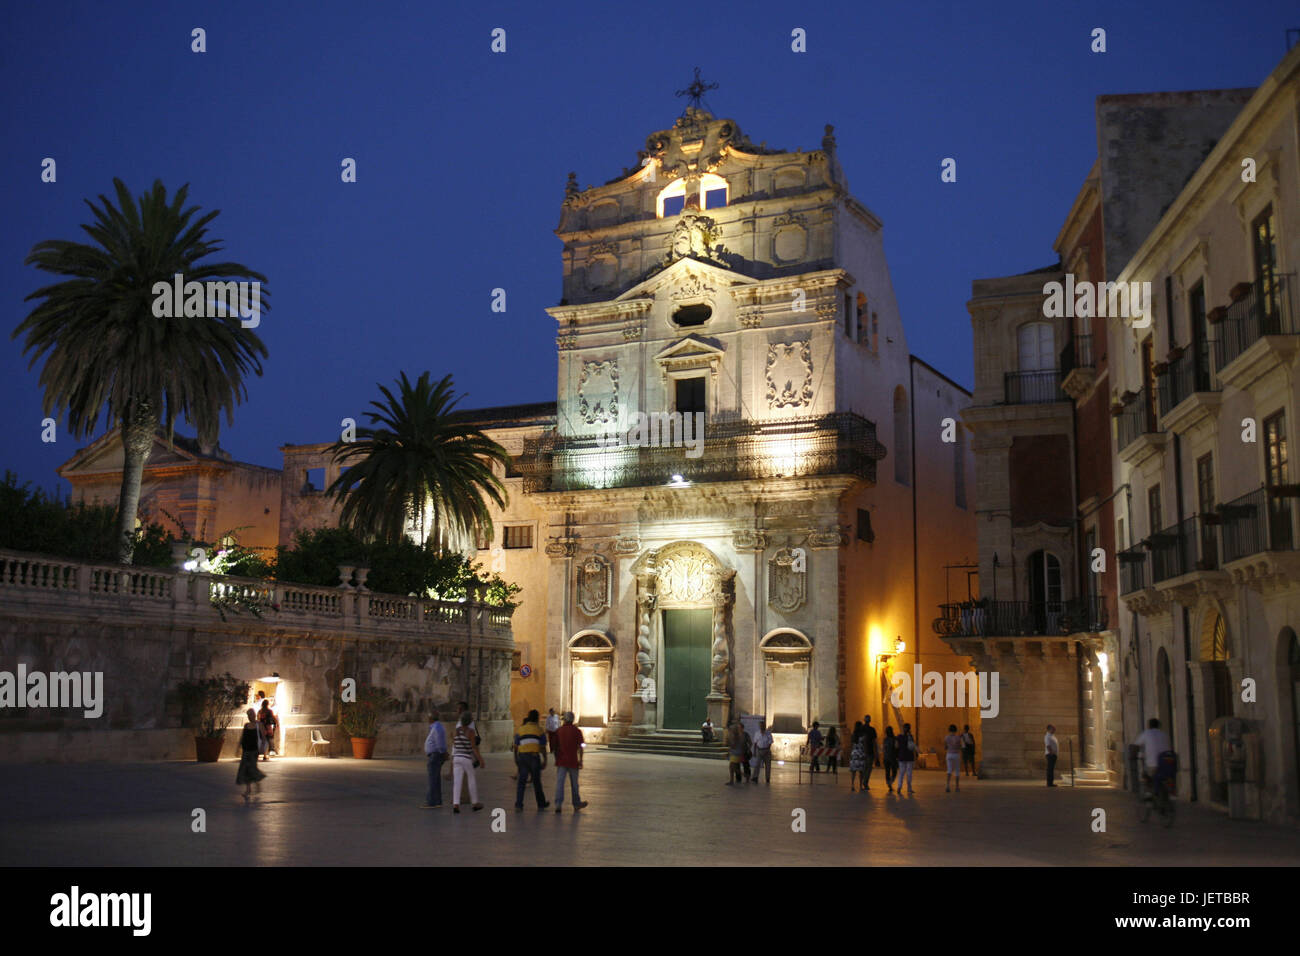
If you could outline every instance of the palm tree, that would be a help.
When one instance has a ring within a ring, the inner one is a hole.
[[[494,464],[506,465],[510,459],[505,449],[452,414],[457,401],[449,374],[434,385],[425,371],[413,385],[404,371],[397,382],[397,394],[380,385],[384,400],[370,402],[376,410],[367,412],[372,428],[357,428],[355,441],[338,440],[332,447],[334,461],[347,465],[325,492],[342,504],[340,523],[361,534],[395,544],[413,527],[418,542],[453,546],[470,541],[473,533],[493,528],[488,502],[504,508],[507,490],[492,468]]]
[[[43,271],[72,278],[38,289],[26,299],[44,299],[14,331],[13,339],[27,333],[23,352],[34,351],[29,368],[45,357],[39,381],[44,390],[44,413],[66,414],[67,426],[75,437],[90,436],[104,412],[109,427],[119,427],[125,456],[119,504],[120,562],[131,563],[141,480],[158,427],[165,422],[170,437],[178,417],[194,425],[202,443],[215,443],[222,411],[232,423],[234,406],[245,398],[244,376],[251,371],[260,376],[267,350],[256,334],[242,326],[238,313],[211,317],[155,318],[155,283],[171,284],[176,273],[191,281],[253,279],[265,283],[265,277],[237,263],[222,262],[199,265],[197,261],[221,250],[221,241],[206,238],[207,227],[219,209],[192,220],[199,207],[184,208],[189,185],[181,187],[169,202],[161,180],[135,202],[121,179],[114,178],[117,206],[101,193],[99,206],[87,199],[95,221],[81,226],[97,245],[61,240],[39,241],[24,262]],[[260,309],[269,309],[263,288]]]

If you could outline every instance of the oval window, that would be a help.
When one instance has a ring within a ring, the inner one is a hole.
[[[704,304],[693,304],[683,306],[676,310],[672,317],[674,324],[680,327],[691,327],[703,325],[711,316],[712,312],[711,306]]]

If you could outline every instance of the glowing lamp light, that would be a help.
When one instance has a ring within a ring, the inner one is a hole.
[[[906,649],[906,644],[900,635],[896,639],[894,647],[896,655],[904,653]]]
[[[679,474],[673,474],[668,484],[669,487],[678,488],[684,488],[689,487],[691,483],[683,478],[683,476]]]
[[[785,765],[785,761],[783,760],[778,760],[777,763],[778,766],[783,766]]]

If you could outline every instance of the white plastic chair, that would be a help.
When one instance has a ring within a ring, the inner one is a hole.
[[[321,746],[328,748],[330,741],[324,738],[319,730],[314,729],[311,731],[310,752],[311,755],[316,755],[316,747]],[[326,749],[326,756],[329,756],[328,749]]]

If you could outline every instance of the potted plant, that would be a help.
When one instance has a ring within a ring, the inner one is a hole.
[[[1227,308],[1223,306],[1218,306],[1208,312],[1207,316],[1207,320],[1210,324],[1215,325],[1219,324],[1227,315]]]
[[[1252,282],[1239,282],[1230,288],[1229,293],[1230,300],[1234,303],[1240,300],[1250,293],[1253,287]]]
[[[1186,349],[1186,346],[1175,346],[1170,349],[1167,355],[1167,362],[1171,364],[1181,358]]]
[[[196,758],[197,762],[217,762],[224,743],[224,737],[236,711],[248,701],[249,685],[237,679],[228,672],[220,676],[182,681],[177,687],[182,707],[182,725],[194,731],[195,736]]]
[[[1167,372],[1170,363],[1166,361],[1158,361],[1152,364],[1152,371],[1157,375],[1162,375]]]
[[[386,688],[370,686],[358,689],[355,701],[343,701],[340,705],[340,730],[350,738],[354,757],[360,759],[368,759],[372,757],[379,728],[386,717],[394,711],[397,703]]]
[[[1124,413],[1125,405],[1120,402],[1116,401],[1111,403],[1111,412],[1112,416],[1118,418]]]

